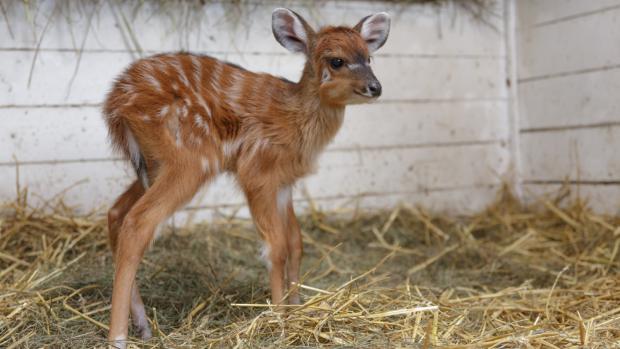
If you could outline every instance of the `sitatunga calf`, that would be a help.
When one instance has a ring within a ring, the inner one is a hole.
[[[109,236],[116,266],[113,289],[109,338],[111,345],[121,348],[126,346],[129,312],[143,339],[150,338],[151,332],[135,279],[139,263],[159,224],[192,198],[198,189],[225,171],[232,174],[245,194],[256,226],[265,243],[265,257],[270,270],[271,297],[273,304],[300,303],[297,287],[302,251],[302,241],[292,202],[291,189],[297,180],[311,173],[317,158],[341,126],[346,105],[373,101],[381,95],[381,86],[369,66],[370,54],[384,44],[389,33],[390,19],[385,12],[363,18],[355,27],[326,27],[315,32],[302,17],[289,9],[278,8],[272,14],[272,28],[276,40],[290,51],[303,53],[307,58],[301,79],[297,84],[268,74],[255,73],[208,56],[183,53],[157,55],[136,61],[116,81],[105,102],[104,114],[113,146],[132,162],[138,178],[117,200],[109,212]]]

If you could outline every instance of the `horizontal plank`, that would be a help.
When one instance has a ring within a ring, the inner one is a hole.
[[[0,129],[0,148],[4,150],[0,156],[0,163],[12,162],[14,157],[21,162],[44,161],[54,161],[110,158],[115,156],[111,151],[111,147],[107,140],[107,130],[99,107],[89,108],[50,108],[28,109],[5,109],[0,119],[5,127]]]
[[[581,129],[606,128],[620,126],[620,121],[603,121],[605,122],[592,123],[588,123],[572,125],[558,126],[551,126],[528,128],[521,128],[519,132],[522,133],[550,132],[574,131]]]
[[[109,161],[101,163],[77,163],[30,165],[19,166],[19,179],[21,187],[27,189],[30,194],[29,201],[33,206],[42,207],[49,200],[63,199],[66,204],[76,207],[80,212],[84,212],[110,205],[112,202],[133,179],[136,175],[125,162]],[[14,179],[1,176],[0,181],[1,194],[0,201],[10,201],[15,199],[15,189]],[[16,170],[11,166],[1,166],[0,171],[9,173]]]
[[[484,185],[486,186],[459,188],[447,188],[435,190],[399,193],[371,194],[354,197],[313,198],[312,203],[318,209],[332,215],[345,216],[352,215],[356,212],[361,213],[371,210],[388,210],[402,203],[423,207],[431,212],[453,216],[458,215],[478,213],[494,202],[500,187],[493,185]],[[188,207],[176,213],[172,221],[177,228],[187,226],[205,221],[212,221],[231,216],[244,219],[251,218],[246,204],[233,204],[235,205],[208,207]],[[309,199],[296,199],[294,204],[297,215],[309,213],[310,205]]]
[[[570,126],[618,121],[620,123],[620,100],[615,92],[620,90],[620,70],[601,72],[536,81],[519,85],[519,99],[520,125],[522,129]]]
[[[543,1],[535,0],[520,0],[516,2],[518,10],[519,21],[522,26],[535,26],[555,24],[561,21],[566,21],[586,16],[592,16],[604,11],[620,6],[620,0],[598,0],[594,1],[572,0],[547,0]]]
[[[79,69],[74,75],[78,58],[76,54],[68,52],[41,52],[38,56],[33,70],[30,87],[28,84],[33,56],[31,52],[14,51],[8,52],[0,52],[0,61],[5,62],[0,67],[0,105],[59,104],[101,103],[113,80],[129,63],[131,59],[126,53],[84,53],[81,58]],[[503,61],[449,58],[427,59],[411,57],[377,57],[373,65],[377,76],[382,83],[384,90],[382,100],[477,98],[502,98],[506,96],[503,75]],[[242,65],[251,70],[266,72],[298,81],[303,65],[303,59],[299,56],[258,56],[250,57],[239,54],[217,55],[217,57]]]
[[[41,38],[40,47],[46,49],[74,49],[78,48],[123,50],[140,48],[144,50],[167,51],[182,50],[204,50],[212,52],[286,52],[274,39],[271,30],[271,12],[275,7],[282,6],[281,2],[256,2],[241,6],[221,1],[207,3],[203,7],[191,2],[172,4],[152,2],[127,2],[117,3],[103,2],[90,22],[90,30],[86,30],[91,15],[95,9],[95,3],[77,3],[60,7],[59,12],[48,25],[48,19],[54,10],[55,2],[39,2],[31,4],[32,8],[26,13],[28,6],[17,2],[6,2],[7,17],[0,16],[0,48],[35,48]],[[313,25],[338,24],[355,25],[360,19],[373,12],[386,11],[392,14],[392,28],[388,42],[380,51],[386,53],[468,55],[486,55],[497,56],[503,54],[502,35],[492,28],[473,19],[469,13],[454,8],[429,6],[377,3],[365,1],[324,1],[320,2],[296,1],[286,5],[292,6]],[[494,28],[502,28],[502,16],[488,16]],[[497,3],[494,13],[501,13],[501,2]],[[128,29],[124,23],[124,19],[131,25]],[[413,41],[410,33],[416,33]],[[29,21],[32,16],[34,24]]]
[[[613,215],[620,215],[620,185],[598,185],[580,184],[578,185],[569,185],[570,195],[562,202],[569,202],[578,198],[586,201],[590,208],[599,213]],[[555,198],[564,185],[558,184],[545,185],[535,184],[524,184],[523,189],[525,204],[531,204],[536,203],[542,198]]]
[[[304,180],[300,187],[306,185],[312,197],[354,196],[370,193],[421,191],[433,189],[497,184],[508,167],[508,155],[505,146],[499,144],[435,148],[375,150],[336,152],[325,153],[319,161],[319,172]],[[35,202],[53,197],[59,193],[66,191],[64,196],[67,203],[87,210],[110,204],[135,177],[134,173],[124,161],[111,161],[98,163],[69,163],[24,165],[20,167],[20,182],[32,192],[41,195]],[[190,206],[240,204],[243,200],[230,178],[223,176],[203,194],[199,193]],[[14,188],[14,179],[4,175],[0,180],[0,188]],[[7,190],[1,199],[12,200],[11,191]],[[2,171],[9,173],[15,167],[1,166]],[[301,198],[302,194],[297,190],[296,197]]]
[[[574,180],[593,181],[620,180],[620,163],[618,153],[620,146],[620,126],[601,128],[578,129],[555,132],[545,132],[525,133],[521,135],[523,174],[524,181],[536,180],[541,181],[556,180],[560,181],[566,178]]]
[[[384,90],[382,100],[403,99],[470,99],[493,98],[506,98],[507,94],[505,74],[505,60],[466,59],[458,58],[439,58],[431,60],[427,59],[396,57],[377,57],[373,65],[376,75],[382,83]]]
[[[330,196],[341,191],[351,195],[369,192],[394,192],[437,188],[495,183],[499,182],[509,166],[508,151],[504,144],[480,145],[431,148],[419,148],[384,150],[370,150],[357,152],[357,166],[351,166],[345,162],[351,156],[350,152],[339,153],[335,152],[326,153],[321,157],[319,174],[306,179],[305,183],[310,191],[318,196]]]
[[[620,19],[620,7],[612,11],[602,12],[596,15],[577,18],[571,21],[562,22],[549,26],[524,28],[519,34],[519,45],[521,52],[519,61],[519,80],[528,80],[548,76],[552,77],[559,74],[563,74],[597,68],[603,68],[620,64],[620,45],[601,45],[601,43],[608,43],[617,42],[620,38],[620,28],[617,24]],[[561,38],[570,38],[570,40],[565,40]]]
[[[484,142],[507,138],[505,115],[506,102],[465,102],[461,103],[418,104],[401,103],[364,105],[351,107],[347,110],[344,124],[330,149],[339,149],[410,146],[430,146],[444,143],[467,142]],[[107,130],[98,106],[88,108],[10,108],[4,110],[1,119],[4,127],[0,129],[0,164],[14,162],[14,157],[23,162],[59,161],[93,159],[107,159],[115,157],[107,140]]]
[[[362,105],[348,107],[346,114],[345,121],[334,142],[330,148],[365,147],[377,147],[395,145],[417,145],[422,146],[430,144],[499,140],[508,138],[506,102],[500,101],[475,101],[471,102],[445,103],[412,104],[407,103]]]
[[[592,73],[611,72],[620,69],[620,63],[613,63],[601,66],[588,67],[581,69],[566,71],[556,72],[520,79],[518,79],[518,83],[522,85],[538,81],[545,80],[562,78],[566,77],[583,75]]]
[[[550,185],[556,184],[560,185],[565,184],[580,186],[578,185],[599,186],[613,186],[620,185],[620,179],[618,180],[527,180],[522,183],[529,185]]]

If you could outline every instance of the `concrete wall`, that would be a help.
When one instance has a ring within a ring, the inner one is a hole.
[[[272,8],[282,5],[280,1],[251,1],[240,9],[221,2],[195,8],[185,3],[162,9],[148,1],[136,9],[136,2],[103,2],[95,9],[92,2],[34,1],[27,7],[23,1],[4,1],[7,17],[0,16],[0,159],[0,200],[14,198],[16,180],[38,195],[31,198],[37,205],[62,193],[67,203],[85,210],[108,206],[134,176],[126,164],[111,154],[100,112],[101,102],[113,78],[130,62],[141,55],[183,49],[205,53],[240,64],[250,69],[266,71],[292,79],[299,77],[304,59],[286,52],[272,37],[270,23]],[[392,30],[388,43],[378,52],[373,63],[376,74],[383,83],[385,93],[378,104],[350,107],[341,133],[321,159],[318,173],[301,182],[294,196],[301,200],[304,185],[319,205],[328,208],[359,201],[367,207],[392,205],[402,200],[439,210],[462,212],[480,209],[493,199],[497,188],[510,171],[509,112],[503,6],[499,3],[489,27],[457,9],[415,5],[407,6],[365,1],[325,1],[311,7],[302,1],[288,1],[287,5],[296,9],[313,23],[354,24],[365,15],[379,11],[388,11],[393,15]],[[203,214],[215,209],[240,207],[244,199],[225,176],[195,199],[184,212]],[[608,132],[607,129],[591,128],[582,132]],[[541,126],[535,123],[524,123],[524,129]],[[528,179],[548,179],[530,175]],[[20,165],[16,175],[16,158]]]
[[[518,70],[519,115],[523,193],[527,199],[543,193],[557,190],[563,182],[569,181],[574,193],[589,198],[590,204],[598,210],[611,213],[620,213],[620,1],[604,0],[583,1],[579,0],[519,0],[517,29],[519,65]]]

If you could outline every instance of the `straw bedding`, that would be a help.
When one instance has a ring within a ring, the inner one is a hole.
[[[267,302],[269,295],[265,268],[258,260],[258,241],[252,226],[245,220],[229,218],[165,234],[148,252],[138,277],[154,332],[154,339],[142,344],[137,338],[133,347],[411,347],[567,348],[574,347],[605,348],[620,347],[620,218],[595,215],[581,202],[568,203],[563,200],[542,200],[533,208],[524,208],[505,193],[489,209],[477,215],[457,218],[427,213],[421,208],[402,205],[391,211],[369,213],[312,211],[302,218],[305,238],[303,305],[288,307],[286,312],[275,311]],[[105,221],[100,214],[77,216],[60,204],[47,213],[27,207],[24,197],[5,206],[0,221],[0,348],[52,347],[57,348],[104,347],[111,289],[112,265],[107,245]]]

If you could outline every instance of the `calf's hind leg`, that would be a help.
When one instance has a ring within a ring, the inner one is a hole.
[[[294,212],[292,197],[289,197],[289,199],[286,218],[288,223],[286,227],[288,236],[288,241],[287,239],[289,253],[287,261],[287,271],[289,286],[289,304],[300,304],[299,290],[300,274],[300,268],[303,251],[302,237],[300,227]]]
[[[108,213],[108,230],[110,245],[115,261],[116,255],[118,236],[121,226],[126,215],[133,206],[144,193],[144,188],[140,180],[135,180],[129,187],[116,201]],[[136,282],[133,283],[131,294],[131,302],[130,309],[132,321],[134,325],[137,329],[141,338],[145,340],[150,338],[152,334],[146,314],[143,302]]]
[[[132,289],[135,285],[135,276],[144,252],[151,241],[156,227],[182,205],[189,201],[207,177],[201,165],[189,159],[184,159],[183,163],[171,163],[163,165],[153,183],[131,208],[125,217],[117,237],[116,262],[112,300],[112,305],[110,322],[109,339],[114,346],[121,348],[126,346],[129,313],[132,296]]]

